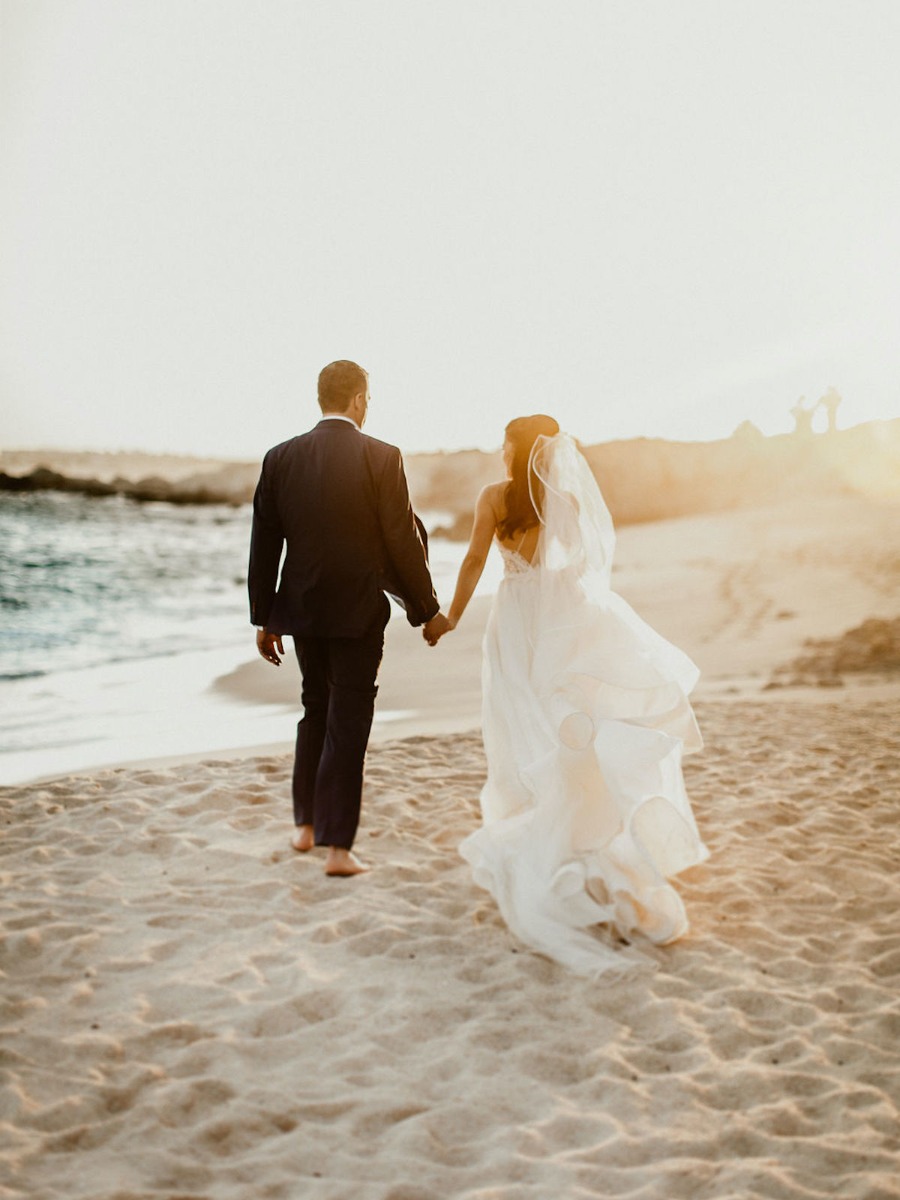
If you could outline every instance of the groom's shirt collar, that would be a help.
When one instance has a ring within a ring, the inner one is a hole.
[[[324,414],[320,420],[320,424],[326,421],[343,421],[351,425],[358,430],[359,428],[355,421],[350,418],[340,414]]]

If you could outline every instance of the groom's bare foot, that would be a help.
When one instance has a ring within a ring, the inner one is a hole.
[[[370,868],[360,861],[350,850],[330,846],[325,866],[325,875],[347,877],[367,872]]]
[[[291,837],[291,844],[294,849],[300,852],[307,852],[315,846],[314,833],[313,825],[300,825],[295,827],[294,832]]]

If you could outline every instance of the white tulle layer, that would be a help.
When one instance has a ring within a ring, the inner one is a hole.
[[[689,928],[684,906],[669,878],[708,857],[686,796],[681,767],[682,753],[701,748],[701,739],[688,698],[699,674],[692,661],[648,627],[602,579],[529,565],[507,552],[507,575],[497,592],[485,636],[483,676],[483,731],[489,774],[481,798],[483,825],[460,845],[478,884],[492,893],[510,929],[525,943],[581,974],[617,978],[651,964],[635,946],[624,948],[610,935],[615,931],[630,942],[636,933],[659,945],[679,938]]]

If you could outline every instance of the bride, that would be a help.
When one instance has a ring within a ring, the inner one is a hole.
[[[689,928],[683,903],[668,879],[707,857],[684,787],[680,757],[703,744],[687,697],[700,674],[688,657],[653,631],[610,587],[615,536],[612,521],[589,467],[573,440],[548,416],[519,417],[506,426],[503,454],[508,480],[487,486],[478,497],[473,530],[448,616],[450,630],[460,621],[482,572],[492,541],[496,539],[504,561],[505,575],[495,596],[483,645],[483,736],[488,770],[481,797],[482,823],[459,847],[477,883],[491,892],[512,932],[533,948],[582,974],[618,979],[648,960],[631,944],[636,934],[661,945],[681,937]]]

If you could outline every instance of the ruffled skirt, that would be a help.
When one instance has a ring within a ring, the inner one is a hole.
[[[489,773],[481,797],[483,824],[460,845],[477,883],[492,893],[510,930],[525,944],[581,974],[619,978],[651,963],[638,949],[641,937],[661,945],[681,937],[689,927],[683,903],[669,879],[707,858],[683,783],[682,755],[703,745],[688,697],[699,675],[691,660],[648,627],[620,597],[598,583],[593,594],[572,577],[536,566],[505,577],[496,595],[485,636],[483,667],[483,735]]]

